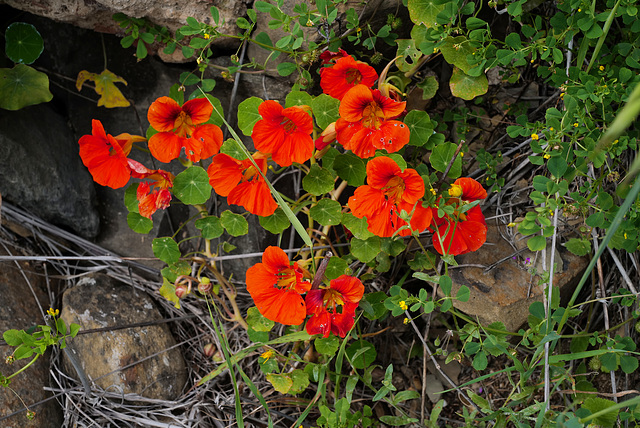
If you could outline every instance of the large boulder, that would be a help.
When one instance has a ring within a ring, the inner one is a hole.
[[[74,354],[87,377],[105,390],[114,388],[126,394],[132,393],[155,399],[172,400],[180,396],[187,379],[186,364],[166,323],[121,329],[115,329],[122,326],[162,320],[162,316],[149,296],[131,286],[116,282],[106,275],[99,274],[80,280],[76,286],[65,291],[63,295],[61,317],[67,324],[74,323],[79,324],[82,330],[113,327],[114,330],[81,335],[69,341],[68,349]],[[73,377],[78,376],[66,357],[64,363],[66,371]]]
[[[116,13],[122,13],[133,18],[144,18],[154,25],[167,27],[172,35],[179,28],[185,25],[188,17],[192,17],[199,21],[212,25],[214,24],[210,11],[211,6],[216,6],[220,14],[220,23],[219,32],[229,34],[237,33],[236,18],[246,14],[247,6],[245,1],[219,0],[181,1],[177,0],[134,0],[130,1],[116,0],[98,0],[94,1],[78,0],[45,0],[35,1],[13,0],[0,0],[0,3],[4,3],[14,8],[58,21],[99,32],[124,35],[124,31],[112,17]],[[237,45],[237,40],[230,38],[219,38],[213,42],[219,47],[232,47]],[[180,56],[166,58],[173,58],[179,61],[184,59]]]

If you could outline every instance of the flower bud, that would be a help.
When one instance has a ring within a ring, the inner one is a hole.
[[[216,348],[214,344],[213,343],[209,343],[204,346],[203,351],[206,357],[212,357],[215,353],[216,352]]]
[[[213,287],[213,286],[209,279],[207,278],[206,277],[206,281],[203,281],[198,284],[198,291],[202,294],[206,294],[210,293]]]
[[[177,285],[175,291],[175,295],[180,299],[186,296],[189,292],[188,287],[185,285],[179,284],[181,285]]]

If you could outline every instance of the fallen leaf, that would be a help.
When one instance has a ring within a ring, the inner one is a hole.
[[[127,82],[123,78],[116,75],[109,70],[105,69],[102,73],[98,74],[89,72],[85,70],[81,71],[78,75],[76,83],[77,90],[80,91],[85,81],[89,80],[95,82],[95,90],[101,97],[98,101],[98,106],[105,106],[106,108],[127,107],[131,104],[114,84],[119,82],[127,85]]]

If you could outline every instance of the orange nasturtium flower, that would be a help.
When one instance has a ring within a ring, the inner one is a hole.
[[[404,123],[391,119],[401,114],[405,110],[406,102],[398,102],[382,95],[379,90],[372,90],[364,85],[357,85],[346,93],[340,104],[339,110],[340,118],[336,123],[337,141],[362,159],[374,156],[376,149],[384,149],[391,153],[398,151],[408,143],[410,138],[410,130]]]
[[[298,106],[284,108],[277,102],[270,99],[260,104],[258,109],[262,119],[255,124],[252,133],[255,148],[262,153],[271,154],[273,160],[281,166],[289,166],[294,162],[303,163],[310,159],[313,153],[314,143],[310,135],[313,131],[313,121],[309,114],[302,108]]]
[[[250,213],[261,216],[268,216],[273,214],[278,206],[273,197],[268,186],[250,159],[238,160],[221,153],[214,156],[207,172],[209,176],[211,185],[217,194],[228,198],[228,203],[242,206]],[[252,157],[264,175],[267,169],[267,156],[257,151]]]
[[[187,157],[192,163],[209,157],[218,152],[222,144],[223,135],[218,125],[203,123],[209,120],[213,110],[212,104],[206,98],[197,98],[187,101],[181,106],[174,100],[165,96],[159,98],[150,105],[148,112],[148,119],[152,127],[158,132],[149,139],[148,145],[152,155],[161,162],[167,163],[179,157],[183,146]]]
[[[246,275],[247,289],[261,314],[268,319],[287,325],[300,325],[307,316],[305,303],[301,295],[309,291],[311,284],[303,279],[304,272],[296,262],[291,263],[283,250],[278,247],[269,246],[265,251],[262,257],[262,263],[258,263],[248,269]]]
[[[143,181],[138,186],[136,195],[138,202],[139,214],[144,217],[151,218],[152,214],[159,209],[164,209],[168,207],[172,198],[171,192],[169,190],[173,185],[173,181],[175,177],[172,173],[162,170],[149,170],[143,165],[136,161],[129,159],[129,163],[132,177],[143,179],[150,179],[152,182]]]
[[[441,254],[458,255],[478,250],[486,241],[487,228],[485,219],[479,206],[475,206],[463,212],[461,208],[467,203],[486,198],[487,194],[482,185],[472,178],[463,177],[456,180],[449,190],[450,197],[444,205],[452,205],[456,208],[452,217],[446,214],[442,218],[438,214],[438,208],[432,208],[435,223],[433,239],[434,248]],[[439,199],[438,204],[443,200]]]
[[[424,182],[419,174],[414,169],[406,168],[403,172],[393,159],[381,156],[371,159],[367,165],[367,185],[359,186],[352,197],[348,201],[348,205],[354,216],[361,218],[366,216],[369,231],[380,237],[389,237],[399,230],[398,235],[403,236],[411,235],[411,230],[406,228],[398,230],[407,224],[400,216],[400,212],[403,210],[411,215],[410,226],[413,230],[422,231],[430,225],[432,218],[431,210],[423,207],[420,200],[425,194]]]
[[[93,178],[98,184],[116,189],[125,186],[130,179],[131,173],[127,157],[130,153],[133,142],[145,141],[144,137],[127,134],[121,134],[115,137],[106,133],[103,126],[100,121],[94,119],[92,122],[92,135],[84,135],[79,139],[80,153],[81,158],[85,166],[87,167]]]
[[[332,332],[339,337],[345,337],[354,324],[355,310],[364,293],[364,286],[358,278],[343,275],[331,281],[328,288],[315,289],[308,292],[306,299],[307,314],[312,315],[305,328],[310,335],[321,334],[326,338]]]
[[[320,84],[324,93],[336,99],[341,100],[348,91],[356,85],[361,84],[367,87],[371,87],[377,79],[378,75],[374,68],[363,62],[354,60],[351,56],[345,56],[337,60],[333,66],[321,69],[321,80]]]

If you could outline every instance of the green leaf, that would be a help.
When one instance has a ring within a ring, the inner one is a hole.
[[[341,179],[345,180],[350,185],[356,187],[363,185],[366,177],[366,170],[364,161],[360,158],[352,154],[340,154],[335,157],[333,164],[333,168]]]
[[[315,340],[314,345],[318,353],[332,357],[337,351],[340,345],[340,341],[338,337],[333,335],[328,336],[330,337],[324,338],[320,337]]]
[[[193,205],[206,203],[211,196],[212,187],[209,183],[209,178],[207,173],[202,167],[196,166],[191,166],[176,176],[173,185],[173,192],[183,203]]]
[[[479,371],[486,369],[488,365],[488,361],[486,353],[483,351],[479,351],[474,357],[472,364],[474,368],[475,369]]]
[[[569,251],[575,255],[580,256],[584,256],[588,254],[591,250],[591,241],[586,239],[572,238],[568,241],[564,245]]]
[[[251,97],[241,102],[238,106],[238,126],[244,135],[251,136],[253,127],[258,120],[262,119],[262,118],[258,111],[258,107],[263,101],[262,99],[255,97]]]
[[[423,91],[422,95],[422,99],[425,100],[432,99],[436,94],[439,87],[439,82],[435,76],[430,75],[426,77],[423,81],[416,85]],[[417,110],[411,110],[414,111],[419,111]]]
[[[432,28],[438,25],[436,18],[439,13],[444,10],[445,4],[437,0],[408,0],[407,6],[410,14],[411,21],[415,24],[423,24],[428,28]]]
[[[380,417],[380,421],[385,424],[391,426],[404,426],[419,422],[419,420],[415,418],[412,418],[404,416],[397,416],[385,415]]]
[[[346,274],[349,269],[349,263],[340,257],[335,256],[330,258],[325,273],[326,278],[330,280],[335,279],[342,275]]]
[[[33,63],[41,54],[44,48],[44,43],[40,34],[34,26],[30,24],[22,22],[16,22],[8,26],[5,33],[5,50],[6,54],[14,63],[27,64]]]
[[[488,81],[486,76],[483,72],[479,77],[471,76],[462,71],[461,69],[454,67],[454,69],[449,84],[452,94],[453,95],[468,101],[473,99],[478,96],[485,94],[488,90]]]
[[[360,307],[364,310],[364,314],[367,319],[374,320],[380,319],[386,315],[390,311],[386,308],[384,303],[388,296],[385,292],[380,291],[367,294],[363,298],[360,303]]]
[[[293,385],[293,381],[288,374],[277,374],[271,373],[266,375],[266,379],[273,386],[275,390],[283,394],[287,394]]]
[[[473,403],[474,403],[482,410],[486,412],[490,412],[491,410],[491,406],[488,401],[471,390],[467,390],[467,394]]]
[[[613,407],[617,404],[610,400],[598,397],[592,397],[586,398],[582,406],[593,414]],[[604,427],[613,427],[617,419],[619,408],[615,408],[611,411],[603,414],[593,419],[593,422],[599,426]]]
[[[148,234],[152,230],[153,226],[153,221],[150,219],[143,216],[136,212],[129,212],[127,216],[127,223],[131,229],[135,232],[141,234]]]
[[[292,380],[293,383],[288,393],[291,394],[298,394],[304,391],[308,387],[309,383],[309,378],[308,374],[304,371],[300,369],[294,369],[288,374]]]
[[[348,346],[345,352],[354,368],[359,369],[364,369],[374,362],[377,356],[377,353],[373,344],[365,340],[361,339],[354,342]]]
[[[547,167],[550,173],[557,178],[561,178],[566,171],[568,167],[567,163],[565,159],[559,156],[551,157],[547,162]]]
[[[469,300],[470,296],[470,289],[466,286],[462,285],[457,292],[455,297],[458,301],[462,302],[466,302]]]
[[[357,218],[351,213],[344,212],[342,216],[342,223],[353,235],[355,237],[362,240],[365,240],[375,235],[368,230],[368,224],[366,218]]]
[[[178,276],[185,275],[190,275],[191,271],[191,268],[189,263],[185,261],[179,261],[169,265],[162,269],[161,272],[162,276],[172,283],[176,281]]]
[[[220,149],[220,153],[223,153],[228,155],[235,159],[240,160],[248,159],[248,158],[242,149],[233,138],[229,138],[222,145]]]
[[[248,223],[246,219],[240,214],[236,214],[228,210],[227,210],[222,213],[220,217],[222,226],[226,229],[229,234],[233,236],[240,236],[244,235],[248,233]]]
[[[275,324],[275,322],[268,319],[263,316],[256,307],[252,307],[247,310],[247,316],[246,321],[248,325],[256,331],[263,332],[268,332],[272,329]]]
[[[308,174],[302,180],[303,189],[308,192],[316,196],[319,196],[334,190],[334,177],[330,171],[321,167],[317,164],[312,164]]]
[[[411,132],[409,144],[415,146],[420,147],[425,146],[426,149],[430,150],[434,148],[427,145],[430,138],[434,133],[434,128],[433,124],[427,112],[420,110],[411,110],[404,119],[404,122]]]
[[[124,200],[125,206],[129,212],[133,212],[137,213],[139,212],[139,208],[137,196],[137,190],[139,183],[132,183],[126,188],[124,196]]]
[[[181,255],[178,245],[174,239],[170,237],[163,237],[159,238],[155,238],[152,243],[152,249],[155,256],[159,259],[163,261],[168,264],[172,264],[178,261]]]
[[[319,128],[323,130],[329,125],[334,122],[339,118],[339,107],[340,101],[326,94],[322,94],[313,99],[310,105],[311,105],[316,122]]]
[[[528,248],[532,251],[539,251],[543,250],[546,246],[546,239],[545,237],[540,235],[536,235],[528,239],[527,244]]]
[[[473,67],[467,62],[467,55],[472,55],[475,51],[465,36],[458,36],[456,37],[446,37],[440,47],[440,49],[446,61],[451,64],[460,69],[465,73],[468,73]]]
[[[279,64],[278,64],[276,68],[277,71],[280,76],[288,76],[295,72],[297,68],[296,64],[287,62],[283,62]]]
[[[224,229],[219,218],[215,216],[208,216],[203,218],[202,218],[195,221],[195,227],[200,230],[204,239],[214,239],[222,235]]]
[[[429,159],[432,166],[436,171],[443,172],[445,171],[452,159],[458,147],[453,143],[445,143],[439,145],[433,149],[432,153]],[[453,178],[459,178],[462,172],[462,157],[458,155],[448,173],[448,177]]]
[[[168,281],[167,278],[163,278],[163,284],[159,290],[160,295],[164,297],[167,300],[173,303],[176,308],[180,308],[180,299],[176,296],[175,291],[175,287],[174,283]]]
[[[290,226],[290,223],[287,216],[281,208],[277,208],[275,212],[272,215],[264,217],[259,216],[259,222],[262,227],[273,234],[280,234]]]
[[[320,200],[317,204],[312,207],[309,212],[312,218],[320,224],[324,226],[339,225],[342,218],[342,207],[339,202],[326,198]]]
[[[54,97],[49,90],[49,81],[47,75],[23,64],[16,64],[12,69],[4,68],[0,69],[0,108],[8,110],[18,110],[24,107],[50,101]]]
[[[381,250],[380,238],[376,236],[373,236],[365,240],[363,240],[353,237],[350,242],[351,244],[351,254],[361,261],[365,263],[372,261],[377,255]]]
[[[22,337],[24,332],[19,330],[14,329],[10,329],[3,333],[3,338],[7,345],[14,347],[21,345],[23,342]]]
[[[639,363],[637,357],[630,355],[620,355],[620,366],[624,373],[629,374],[634,372],[638,369]]]
[[[292,91],[286,96],[285,103],[285,108],[296,106],[310,106],[313,100],[312,96],[306,92],[300,91]]]

